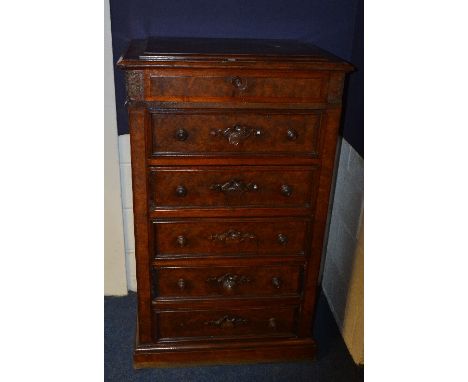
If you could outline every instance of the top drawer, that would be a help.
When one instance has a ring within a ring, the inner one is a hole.
[[[328,74],[324,72],[303,72],[234,70],[191,70],[168,69],[159,71],[152,71],[149,77],[149,84],[147,88],[146,99],[154,101],[185,102],[289,102],[295,103],[326,102],[328,82]]]

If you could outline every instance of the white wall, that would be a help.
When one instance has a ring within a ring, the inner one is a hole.
[[[137,290],[136,276],[135,247],[133,219],[132,176],[131,169],[130,137],[129,134],[119,136],[120,169],[121,177],[123,218],[124,226],[125,248],[127,284],[129,290],[133,291]]]
[[[364,364],[364,328],[363,324],[364,316],[364,301],[363,278],[364,266],[363,225],[364,161],[347,141],[343,139],[339,158],[333,204],[327,243],[322,283],[322,287],[346,344],[355,362],[359,364]]]
[[[114,79],[112,53],[109,1],[105,0],[105,65],[104,69],[105,77],[105,117],[104,122],[105,162],[105,199],[104,224],[105,228],[104,237],[104,267],[105,271],[104,278],[105,281],[104,290],[105,295],[123,295],[127,294],[127,286],[125,264],[125,260],[120,182],[117,126],[116,117]]]

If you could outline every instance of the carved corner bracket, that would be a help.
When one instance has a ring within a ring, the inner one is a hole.
[[[128,101],[139,101],[144,99],[144,79],[143,72],[139,70],[126,70],[125,73],[126,86]]]

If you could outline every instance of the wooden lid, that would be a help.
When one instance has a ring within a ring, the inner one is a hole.
[[[231,64],[251,62],[295,62],[324,64],[329,69],[351,70],[351,65],[331,54],[311,44],[293,40],[244,39],[224,38],[186,38],[164,37],[151,37],[144,40],[133,40],[125,54],[120,59],[117,65],[125,67],[144,67],[177,62],[200,62],[224,64],[224,66]]]

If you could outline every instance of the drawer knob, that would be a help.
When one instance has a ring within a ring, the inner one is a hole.
[[[181,247],[183,247],[187,245],[187,238],[185,236],[181,235],[177,237],[177,244]]]
[[[291,141],[297,140],[298,134],[296,130],[291,128],[287,130],[287,139]]]
[[[185,129],[181,128],[182,129],[178,129],[176,133],[176,139],[179,141],[185,141],[188,137],[188,133]]]
[[[275,288],[279,289],[281,286],[281,279],[278,277],[273,277],[272,279],[272,283]]]
[[[180,278],[177,283],[177,284],[179,288],[179,289],[184,290],[186,286],[186,283],[184,279],[182,278]]]
[[[287,197],[291,196],[292,192],[293,191],[291,186],[287,185],[282,185],[281,187],[281,191],[282,195],[286,196]]]
[[[236,146],[242,141],[250,137],[258,137],[262,135],[262,130],[260,129],[238,124],[234,125],[225,129],[215,129],[211,130],[210,135],[214,137],[222,137],[228,140],[229,143]]]
[[[212,184],[210,187],[211,190],[227,193],[236,192],[243,192],[256,191],[260,188],[257,184],[253,183],[246,183],[241,180],[234,179],[222,184],[220,183],[216,184]]]
[[[242,78],[237,76],[232,78],[232,84],[236,89],[241,90],[245,90],[247,87],[247,82],[246,80]]]
[[[276,327],[276,322],[275,318],[270,318],[269,321],[269,327],[273,329],[277,328]]]
[[[241,317],[235,316],[231,316],[226,315],[216,320],[203,322],[206,325],[218,327],[225,328],[233,328],[242,324],[247,324],[248,320]]]
[[[179,185],[176,189],[176,195],[180,197],[182,197],[186,196],[187,192],[186,188],[182,185]]]
[[[288,237],[285,235],[280,233],[277,237],[278,243],[284,246],[285,245],[288,243]]]

